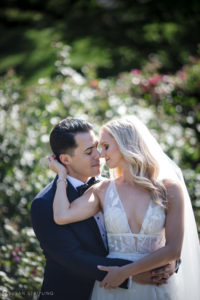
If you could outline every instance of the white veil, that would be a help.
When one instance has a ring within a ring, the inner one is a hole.
[[[200,300],[200,247],[196,224],[191,202],[183,177],[182,173],[179,167],[164,153],[162,149],[158,143],[152,135],[146,126],[134,116],[125,117],[127,121],[133,122],[141,136],[147,145],[151,153],[156,160],[159,164],[160,169],[159,178],[161,180],[167,178],[173,179],[179,182],[183,190],[184,194],[184,237],[182,249],[181,254],[181,264],[179,268],[178,273],[173,276],[177,276],[178,284],[178,294],[180,295],[180,299],[187,300],[189,299],[194,300]]]

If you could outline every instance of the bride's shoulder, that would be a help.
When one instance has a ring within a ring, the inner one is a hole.
[[[110,179],[105,179],[103,180],[102,180],[96,184],[95,183],[95,188],[96,192],[101,193],[99,194],[104,194],[104,193],[107,189],[111,181]]]
[[[162,180],[163,185],[164,185],[167,190],[170,189],[172,189],[181,188],[181,187],[180,183],[176,180],[170,178],[166,178]]]
[[[181,185],[178,181],[172,179],[166,178],[167,179],[163,179],[162,182],[165,187],[167,194],[168,200],[173,199],[173,200],[176,199],[182,199],[183,191]]]

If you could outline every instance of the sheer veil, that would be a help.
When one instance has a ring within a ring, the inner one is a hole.
[[[200,300],[200,247],[197,230],[195,219],[190,199],[183,177],[182,173],[179,167],[165,154],[160,146],[156,140],[152,135],[146,126],[134,116],[130,116],[125,119],[130,122],[133,122],[141,136],[147,145],[151,153],[159,164],[160,169],[159,176],[159,180],[166,178],[174,179],[179,182],[183,190],[184,194],[184,238],[182,250],[181,255],[181,261],[182,261],[177,274],[173,276],[177,276],[178,286],[178,292],[180,292],[180,299],[187,300],[185,299]]]

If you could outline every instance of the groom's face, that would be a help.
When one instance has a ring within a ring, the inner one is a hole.
[[[70,175],[84,182],[90,177],[96,176],[100,174],[100,163],[99,161],[100,155],[97,149],[98,143],[97,139],[93,131],[91,130],[83,133],[79,133],[75,135],[75,139],[77,146],[74,151],[73,155],[70,158],[68,166],[67,166],[69,174]]]

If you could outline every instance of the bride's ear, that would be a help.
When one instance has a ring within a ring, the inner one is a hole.
[[[62,164],[66,166],[68,166],[70,164],[71,160],[71,159],[70,155],[66,154],[60,154],[59,158]]]

